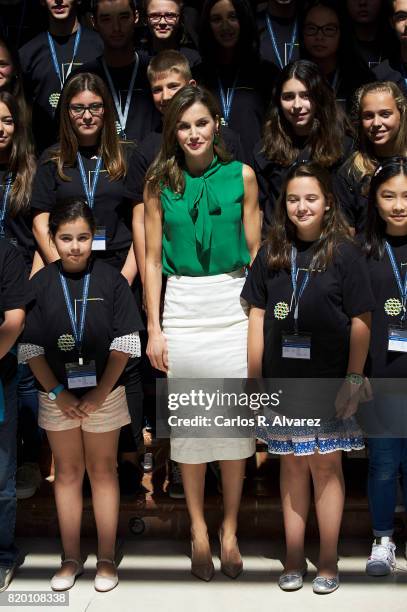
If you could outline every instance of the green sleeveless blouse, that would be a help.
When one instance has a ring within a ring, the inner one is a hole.
[[[197,177],[191,175],[184,169],[185,189],[184,194],[177,194],[168,188],[164,188],[161,193],[161,201],[163,213],[163,233],[162,250],[163,274],[168,275],[203,276],[232,272],[242,267],[250,262],[250,256],[246,242],[242,220],[243,212],[244,185],[242,173],[242,162],[221,163],[216,156],[203,174]]]

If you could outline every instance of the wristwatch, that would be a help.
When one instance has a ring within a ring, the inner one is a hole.
[[[353,384],[362,385],[364,382],[364,376],[354,373],[350,373],[346,375],[346,379],[348,380]]]
[[[59,384],[59,385],[49,391],[48,395],[47,393],[49,399],[52,401],[56,400],[57,397],[65,388],[63,384]]]

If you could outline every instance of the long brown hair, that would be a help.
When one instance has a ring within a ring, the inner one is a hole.
[[[308,60],[299,60],[287,65],[280,74],[274,88],[268,114],[263,131],[263,146],[262,151],[267,159],[286,167],[291,165],[298,158],[299,150],[295,144],[295,134],[291,125],[284,116],[281,106],[281,98],[283,86],[289,79],[296,79],[302,82],[315,106],[315,116],[308,139],[308,143],[311,150],[312,159],[320,165],[328,167],[333,165],[341,159],[343,152],[343,144],[345,132],[345,121],[337,108],[333,92],[316,65]]]
[[[168,187],[175,193],[183,193],[185,188],[185,179],[183,173],[185,165],[184,154],[177,141],[177,124],[182,114],[195,103],[200,103],[206,107],[214,121],[219,120],[220,110],[214,97],[204,88],[192,86],[186,86],[177,92],[171,101],[165,113],[163,128],[163,141],[159,154],[149,168],[145,179],[150,191],[156,194],[164,187]],[[213,148],[220,161],[226,163],[230,161],[231,157],[225,149],[220,136],[216,133]]]
[[[314,269],[325,270],[332,260],[336,247],[345,239],[351,239],[349,229],[336,201],[333,191],[331,176],[329,171],[314,162],[294,164],[288,173],[279,198],[277,202],[272,226],[266,240],[269,266],[274,270],[286,269],[290,267],[291,249],[297,237],[295,227],[288,217],[286,201],[288,184],[292,179],[302,177],[315,178],[318,183],[327,203],[329,203],[329,210],[325,211],[322,224],[320,237],[316,243],[311,267]]]
[[[364,132],[362,121],[362,116],[363,100],[366,95],[373,93],[387,93],[393,97],[397,108],[400,114],[400,127],[394,145],[393,156],[405,156],[407,152],[407,102],[404,95],[395,83],[388,81],[372,83],[360,87],[355,96],[353,114],[357,128],[357,139],[356,150],[351,159],[349,171],[354,173],[357,177],[361,179],[367,176],[372,176],[379,164],[373,145]]]
[[[10,199],[9,212],[11,216],[15,216],[19,213],[28,209],[30,204],[32,184],[36,168],[33,144],[29,136],[24,124],[25,117],[24,112],[19,102],[13,95],[6,91],[0,91],[0,100],[8,109],[14,122],[14,131],[8,163],[8,171],[13,175],[13,184],[10,194]]]
[[[57,165],[58,173],[62,180],[71,180],[64,173],[63,166],[71,166],[75,165],[78,149],[78,139],[73,129],[69,111],[69,105],[73,97],[84,91],[89,91],[102,98],[104,107],[103,125],[100,134],[99,153],[103,160],[105,168],[111,180],[121,179],[126,173],[126,164],[121,145],[116,130],[114,109],[110,94],[101,78],[91,73],[80,73],[68,81],[63,90],[61,98],[61,106],[59,140],[59,146],[51,158]]]

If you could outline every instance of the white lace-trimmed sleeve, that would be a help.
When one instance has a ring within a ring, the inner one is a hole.
[[[18,364],[26,364],[28,360],[32,358],[37,356],[44,355],[44,349],[42,346],[26,343],[22,343],[18,345]]]
[[[113,340],[110,346],[109,350],[114,350],[130,354],[130,358],[141,357],[141,346],[139,334],[138,332],[133,332],[133,333],[118,337]]]

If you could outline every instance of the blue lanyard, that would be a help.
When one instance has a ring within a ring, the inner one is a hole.
[[[62,286],[66,304],[75,340],[76,347],[79,354],[79,364],[83,366],[83,360],[81,356],[85,322],[90,279],[90,272],[87,272],[84,279],[82,297],[82,302],[80,318],[79,331],[78,329],[76,320],[68,287],[66,280],[62,273],[59,272],[60,279]]]
[[[72,59],[64,79],[62,77],[60,68],[56,52],[54,41],[50,33],[47,31],[48,43],[52,60],[56,74],[60,82],[61,90],[62,90],[64,83],[66,79],[72,71],[73,64],[77,53],[80,42],[81,36],[81,27],[79,24],[75,39],[73,52]]]
[[[225,125],[228,125],[230,116],[237,83],[238,79],[238,75],[236,75],[232,88],[228,88],[226,92],[226,97],[224,91],[220,77],[218,77],[218,81],[219,91],[221,102],[222,108],[222,112]]]
[[[280,52],[279,51],[277,42],[270,17],[267,13],[266,18],[266,23],[267,27],[271,40],[275,54],[281,69],[283,69],[286,64],[283,63]],[[298,28],[298,24],[296,20],[293,29],[292,34],[288,56],[287,60],[287,64],[291,61],[294,51],[294,46],[296,42],[297,38]]]
[[[6,180],[4,187],[2,202],[2,206],[0,214],[0,236],[4,236],[5,233],[4,228],[4,222],[6,214],[7,204],[8,197],[11,189],[12,181],[12,175],[13,174],[9,173]]]
[[[297,255],[297,250],[295,246],[292,246],[291,253],[291,279],[293,291],[293,298],[295,306],[294,313],[294,320],[295,332],[298,333],[298,319],[299,303],[304,291],[308,284],[310,278],[310,274],[309,269],[306,273],[304,277],[299,291],[297,296],[297,274],[298,270],[296,261]]]
[[[125,133],[130,107],[131,101],[133,94],[134,86],[139,66],[139,57],[137,53],[135,55],[135,60],[132,74],[129,85],[125,106],[124,111],[122,109],[117,91],[116,90],[111,76],[104,58],[102,60],[102,64],[109,86],[116,110],[121,130],[121,137],[125,139]]]
[[[102,162],[102,158],[99,156],[97,159],[93,181],[90,190],[84,167],[81,154],[78,151],[77,157],[81,178],[87,201],[90,208],[93,209],[96,189],[100,173]]]
[[[392,266],[393,271],[398,287],[402,303],[403,310],[403,314],[401,320],[403,321],[406,315],[407,289],[407,270],[404,277],[404,286],[402,281],[400,272],[392,249],[389,243],[385,240],[385,247]]]

